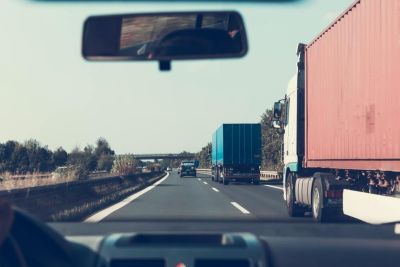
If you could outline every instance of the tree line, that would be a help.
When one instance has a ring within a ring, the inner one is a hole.
[[[66,166],[75,166],[87,172],[97,170],[101,170],[110,171],[112,167],[115,153],[111,148],[107,140],[103,138],[99,138],[96,142],[96,146],[90,145],[86,145],[83,149],[75,148],[69,153],[61,147],[58,148],[53,151],[48,148],[48,146],[42,146],[37,140],[33,139],[28,140],[22,143],[15,141],[8,141],[4,143],[0,143],[0,173],[5,172],[9,172],[13,174],[20,174],[42,172],[49,172],[54,171],[57,167]]]

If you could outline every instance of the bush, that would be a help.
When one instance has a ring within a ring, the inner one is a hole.
[[[133,155],[119,155],[121,156],[116,156],[113,162],[112,173],[115,174],[126,176],[134,174],[137,172],[137,167],[138,162],[136,160]]]

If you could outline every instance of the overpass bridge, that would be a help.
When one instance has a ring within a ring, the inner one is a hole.
[[[170,153],[166,154],[133,154],[133,155],[136,159],[143,160],[153,160],[172,159],[178,159],[185,160],[183,159],[191,160],[195,158],[195,154],[194,153],[184,154],[177,154]]]

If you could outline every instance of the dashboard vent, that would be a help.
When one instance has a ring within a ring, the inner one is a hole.
[[[197,259],[199,260],[195,260],[195,267],[248,267],[251,265],[250,264],[249,260],[245,259]]]
[[[165,260],[163,259],[115,259],[110,261],[110,267],[165,267]]]

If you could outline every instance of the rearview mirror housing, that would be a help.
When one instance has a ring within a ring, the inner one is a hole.
[[[165,63],[175,60],[231,58],[239,58],[245,56],[248,50],[246,32],[241,15],[237,12],[232,11],[224,12],[186,12],[164,13],[134,14],[103,16],[93,16],[88,18],[84,24],[82,46],[82,54],[85,59],[93,61],[146,61],[153,60]]]

